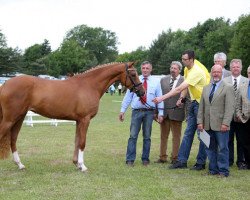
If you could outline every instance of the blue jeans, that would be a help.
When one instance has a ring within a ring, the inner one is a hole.
[[[187,125],[182,141],[179,151],[178,156],[178,161],[182,162],[183,163],[187,163],[187,161],[189,157],[193,141],[195,133],[197,129],[197,117],[199,105],[197,101],[192,101],[191,103],[187,117]],[[206,162],[207,154],[206,156],[205,146],[203,142],[201,142],[200,141],[198,154],[196,158],[197,160],[197,164],[205,164]]]
[[[127,152],[126,157],[126,161],[130,161],[133,162],[136,158],[136,148],[138,135],[142,125],[143,143],[143,147],[141,160],[144,161],[149,161],[149,157],[151,144],[151,134],[152,126],[154,115],[154,111],[143,111],[133,110],[132,113],[130,129],[130,137],[128,140]]]
[[[208,131],[207,131],[210,136],[210,144],[209,148],[206,148],[207,156],[208,154],[209,164],[209,172],[212,174],[222,174],[226,176],[230,175],[229,174],[229,151],[228,144],[229,136],[229,132],[223,132],[210,130]]]

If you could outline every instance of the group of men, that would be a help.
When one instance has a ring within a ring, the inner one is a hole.
[[[226,54],[217,52],[214,56],[214,64],[209,75],[206,68],[200,62],[195,59],[194,51],[188,50],[182,53],[182,62],[185,67],[184,72],[184,77],[180,75],[182,68],[182,64],[178,61],[172,61],[170,68],[170,74],[162,78],[159,83],[151,74],[152,70],[152,66],[150,62],[146,61],[141,64],[141,70],[142,74],[140,78],[145,90],[145,95],[142,97],[137,97],[133,92],[127,91],[122,103],[119,119],[123,121],[127,109],[131,104],[132,112],[130,130],[130,136],[128,140],[126,159],[127,166],[134,166],[134,162],[136,158],[136,146],[139,133],[142,127],[143,141],[143,146],[141,159],[144,166],[147,166],[150,162],[149,157],[150,153],[152,124],[154,119],[160,124],[161,135],[159,159],[154,163],[166,163],[168,158],[167,151],[167,145],[170,129],[172,133],[172,153],[170,158],[171,162],[170,169],[187,168],[187,164],[196,130],[198,132],[198,136],[205,131],[210,137],[210,145],[206,146],[204,142],[200,141],[195,165],[190,169],[195,170],[201,170],[205,169],[206,160],[208,156],[209,161],[208,174],[223,177],[229,176],[229,166],[233,165],[234,161],[234,135],[236,135],[237,145],[237,159],[236,163],[239,169],[250,169],[250,137],[249,133],[250,113],[250,65],[248,68],[248,79],[241,75],[242,63],[240,59],[233,59],[230,63],[230,71],[225,69],[226,61]],[[181,142],[181,138],[182,122],[186,119],[187,125]]]

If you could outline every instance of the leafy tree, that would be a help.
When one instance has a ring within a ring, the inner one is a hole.
[[[213,62],[213,55],[217,52],[223,52],[227,54],[228,54],[230,46],[231,46],[231,40],[233,36],[233,30],[231,26],[230,25],[230,20],[224,21],[223,18],[217,18],[219,19],[215,19],[214,23],[218,25],[215,25],[216,29],[207,33],[207,34],[204,38],[204,48],[201,52],[201,59],[208,69],[212,68]]]
[[[223,52],[227,53],[229,52],[230,44],[233,32],[230,26],[230,20],[225,21],[224,18],[218,18],[214,19],[210,19],[206,20],[203,24],[197,23],[199,24],[195,27],[189,30],[186,39],[185,43],[189,44],[188,48],[195,50],[196,58],[202,62],[209,70],[213,64],[213,55],[217,52]]]
[[[42,45],[38,44],[34,44],[36,45],[31,45],[33,46],[29,47],[25,50],[24,57],[25,61],[29,63],[34,62],[38,59],[42,57]]]
[[[85,67],[91,63],[87,63],[90,61],[88,53],[88,51],[83,48],[74,40],[68,40],[63,42],[59,49],[51,54],[47,57],[45,59],[46,66],[48,66],[48,70],[49,74],[56,76],[61,75],[65,75],[70,72],[76,73],[79,72],[84,71],[88,68]]]
[[[16,48],[15,49],[7,47],[7,44],[5,36],[0,29],[0,74],[8,74],[22,71],[21,58],[21,53],[20,49]]]
[[[41,54],[44,56],[49,54],[50,52],[51,54],[52,49],[51,51],[51,47],[49,41],[46,39],[44,39],[44,41],[41,45]]]
[[[8,47],[7,46],[6,39],[5,35],[1,32],[1,29],[0,31],[0,49]]]
[[[60,64],[61,58],[64,56],[61,56],[61,54],[59,50],[55,50],[57,51],[52,52],[46,56],[44,58],[43,56],[43,61],[42,61],[47,67],[47,74],[51,75],[52,76],[58,77],[59,75],[63,75],[62,71],[61,62]]]
[[[158,40],[153,41],[153,42],[149,50],[149,60],[151,60],[153,64],[154,68],[154,72],[157,74],[168,74],[171,62],[175,60],[179,61],[181,57],[181,53],[184,51],[185,47],[184,40],[185,42],[186,32],[184,31],[179,30],[175,32],[172,32],[170,28],[167,32],[162,32],[162,34],[158,36]]]
[[[229,55],[230,59],[237,58],[238,58],[242,59],[243,65],[242,74],[245,75],[246,75],[247,68],[250,64],[250,58],[249,54],[250,50],[250,15],[242,15],[239,19],[234,25],[235,27],[235,31],[234,36],[232,40],[232,44],[231,46]]]
[[[117,47],[116,48],[117,42],[117,38],[115,33],[108,30],[105,30],[99,27],[100,28],[95,28],[89,27],[85,25],[79,25],[71,30],[67,33],[64,42],[68,40],[74,40],[84,49],[88,51],[89,56],[90,60],[90,64],[97,62],[96,64],[101,64],[111,62],[113,62],[116,58],[118,54]]]
[[[223,24],[225,25],[221,27],[214,31],[208,33],[204,39],[204,49],[201,51],[200,56],[201,59],[205,66],[210,69],[213,65],[213,57],[216,52],[223,52],[227,54],[228,54],[231,43],[231,40],[233,36],[233,29],[228,25],[230,24]]]
[[[25,72],[29,74],[36,75],[43,74],[47,74],[48,72],[47,67],[43,61],[44,60],[43,58],[49,54],[51,53],[51,48],[49,44],[49,41],[45,39],[43,43],[41,44],[35,44],[31,46],[26,49],[23,56],[24,58],[25,66],[26,64]]]

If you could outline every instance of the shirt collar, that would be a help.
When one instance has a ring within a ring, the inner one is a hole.
[[[175,80],[179,80],[180,76],[180,73],[175,79]],[[173,78],[171,75],[171,80]]]
[[[220,81],[211,83],[214,84],[215,83],[217,88],[221,83],[222,82],[222,78]]]
[[[144,81],[144,76],[142,75],[140,75],[140,80]],[[147,78],[147,80],[149,80],[151,76],[150,74]]]
[[[234,83],[234,79],[237,79],[237,83],[238,83],[241,77],[241,75],[237,76],[239,77],[234,77],[232,74],[231,78],[232,76],[232,80]]]

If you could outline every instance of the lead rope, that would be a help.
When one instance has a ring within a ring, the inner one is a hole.
[[[155,107],[152,106],[147,103],[144,99],[140,97],[140,101],[143,102],[144,105],[149,109],[154,109],[158,110],[156,109],[165,110],[163,109],[171,110],[178,109],[178,106],[170,107],[162,108],[158,108],[157,104],[155,104]],[[184,103],[183,100],[182,103]]]
[[[150,106],[146,101],[145,103],[145,100],[140,97],[140,99],[148,109],[153,109],[155,113],[153,113],[157,116],[154,117],[154,121],[155,121],[159,124],[160,124],[158,120],[157,121],[158,110],[163,110],[165,109],[170,110],[181,109],[177,106],[171,107],[162,108],[158,108],[158,104],[155,104],[155,107]],[[187,99],[185,98],[180,101],[183,103],[185,103]]]

